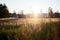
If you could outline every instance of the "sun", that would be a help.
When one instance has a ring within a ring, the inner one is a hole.
[[[39,10],[35,9],[34,10],[34,15],[37,16],[38,16]]]
[[[40,11],[40,10],[37,6],[33,6],[32,9],[33,14],[34,12],[35,17],[37,17]]]

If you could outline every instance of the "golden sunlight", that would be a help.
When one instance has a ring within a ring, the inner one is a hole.
[[[40,8],[37,6],[32,6],[31,11],[34,15],[34,17],[37,17],[38,15],[39,12],[40,14]]]

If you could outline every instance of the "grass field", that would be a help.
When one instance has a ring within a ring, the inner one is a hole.
[[[0,19],[0,40],[60,40],[60,19],[58,18],[39,18],[41,19],[37,18],[29,18],[23,19],[25,18],[21,19],[8,19],[8,17],[5,21],[5,19]]]

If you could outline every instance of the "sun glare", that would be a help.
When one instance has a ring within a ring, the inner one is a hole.
[[[39,12],[38,13],[39,10],[34,9],[34,15],[37,16]]]
[[[32,6],[31,10],[34,14],[36,18],[39,12],[40,12],[40,8],[36,6]]]

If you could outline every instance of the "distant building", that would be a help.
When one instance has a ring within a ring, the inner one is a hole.
[[[18,18],[26,18],[26,15],[22,14],[18,14]]]
[[[15,13],[10,13],[10,17],[17,18],[17,15],[15,11],[13,12]]]
[[[10,17],[17,18],[17,14],[13,13],[12,14],[11,12]]]
[[[56,12],[53,14],[53,18],[60,18],[60,13]]]
[[[38,14],[38,18],[48,18],[48,14],[46,13],[41,13],[43,14]]]
[[[23,10],[21,10],[21,11],[18,15],[17,13],[18,17],[19,18],[26,18],[26,14],[25,16]]]

